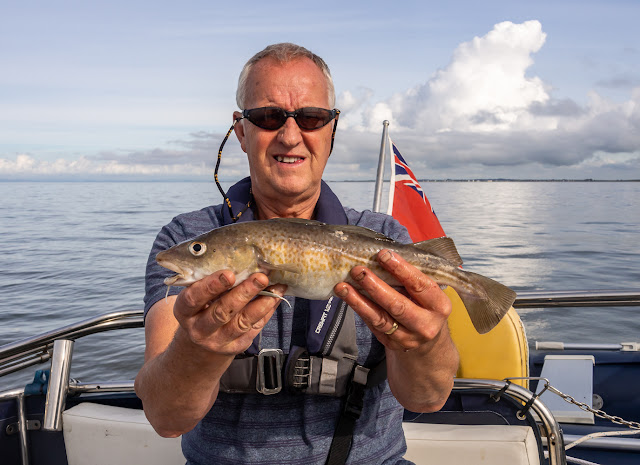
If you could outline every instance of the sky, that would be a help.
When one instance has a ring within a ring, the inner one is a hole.
[[[38,1],[0,3],[0,180],[211,180],[219,146],[231,123],[238,75],[246,60],[270,43],[295,42],[322,56],[331,68],[341,113],[334,150],[324,175],[327,180],[375,179],[383,122],[388,119],[390,136],[420,179],[498,178],[535,179],[640,179],[640,3],[635,0],[526,1],[362,1],[286,2],[140,1],[78,2]],[[224,151],[220,179],[234,181],[248,174],[247,158],[232,135]]]

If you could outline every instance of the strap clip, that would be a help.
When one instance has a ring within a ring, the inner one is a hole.
[[[296,360],[293,369],[293,380],[292,387],[298,390],[304,390],[308,388],[310,384],[312,368],[311,370],[311,359],[309,355],[305,353]]]
[[[270,395],[279,393],[282,389],[282,369],[284,356],[282,350],[278,349],[262,349],[257,356],[256,391],[264,395]]]
[[[354,370],[352,379],[350,383],[344,407],[344,415],[356,420],[360,417],[364,406],[364,400],[365,392],[369,370],[367,368],[357,365]]]

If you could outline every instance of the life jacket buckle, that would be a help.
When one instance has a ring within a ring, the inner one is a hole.
[[[279,393],[282,389],[282,369],[284,357],[283,351],[279,349],[262,349],[257,356],[256,391],[264,395],[270,395]]]
[[[293,380],[292,387],[299,390],[304,390],[308,388],[310,384],[311,376],[311,359],[309,355],[305,353],[305,355],[303,355],[296,360],[293,369]]]

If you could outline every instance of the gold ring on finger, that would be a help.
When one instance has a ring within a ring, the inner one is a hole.
[[[394,321],[392,326],[389,330],[384,333],[387,335],[391,335],[397,330],[399,326],[397,322]]]

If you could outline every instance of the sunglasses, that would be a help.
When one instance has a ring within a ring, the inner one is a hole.
[[[263,107],[259,108],[243,110],[242,117],[247,119],[252,123],[260,128],[267,130],[276,130],[282,127],[286,122],[287,118],[293,117],[300,129],[310,131],[322,128],[339,115],[340,111],[336,109],[331,110],[314,107],[306,107],[298,109],[294,111],[287,111],[278,107]]]

